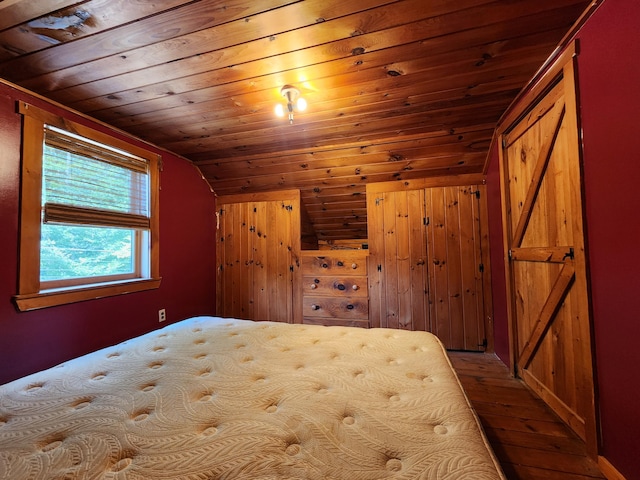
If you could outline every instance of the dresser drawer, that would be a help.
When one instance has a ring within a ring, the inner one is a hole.
[[[330,255],[306,255],[302,256],[302,269],[303,275],[326,275],[343,276],[348,275],[367,276],[367,258],[366,253],[355,253],[351,252],[342,254],[337,254],[331,251]]]
[[[303,317],[303,323],[313,325],[336,326],[348,326],[353,327],[368,328],[370,327],[368,318],[366,319],[342,319],[338,318],[316,317]]]
[[[314,296],[351,297],[368,297],[368,280],[366,276],[303,276],[303,293],[305,297],[308,295]]]
[[[368,319],[368,299],[364,298],[308,296],[303,297],[303,317],[321,317],[347,319],[360,319],[364,320]]]

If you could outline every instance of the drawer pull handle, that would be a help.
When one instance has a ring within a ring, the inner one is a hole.
[[[355,263],[354,263],[351,265],[352,269],[357,269],[358,265]]]
[[[318,286],[314,283],[310,285],[311,290],[312,289],[316,289],[317,287]]]
[[[314,304],[312,306],[311,304],[311,309],[315,311],[319,310],[321,306]]]
[[[349,304],[345,306],[347,307],[346,308],[349,310],[353,310],[355,308],[353,304]]]
[[[338,290],[344,291],[346,288],[344,284],[338,284],[337,286]]]
[[[353,290],[356,291],[359,289],[359,286],[354,284],[352,287]]]
[[[322,262],[321,267],[326,269],[327,267],[328,269],[328,265],[327,263],[323,263]]]

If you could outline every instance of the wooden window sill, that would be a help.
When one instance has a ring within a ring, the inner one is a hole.
[[[84,286],[73,288],[57,289],[30,294],[16,295],[13,299],[19,311],[27,311],[66,304],[131,293],[159,288],[161,282],[161,278],[152,278],[150,279],[137,279],[132,281]]]

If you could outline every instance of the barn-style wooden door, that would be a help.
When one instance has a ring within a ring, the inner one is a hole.
[[[301,304],[293,281],[299,276],[300,224],[299,191],[285,191],[267,194],[235,195],[218,198],[217,263],[217,312],[218,316],[257,320],[268,320],[292,323],[301,321]]]
[[[504,199],[504,220],[508,264],[512,353],[515,373],[540,395],[587,443],[592,453],[596,447],[593,367],[582,213],[580,159],[573,68],[571,60],[502,134],[502,176]]]
[[[484,351],[487,345],[483,276],[482,243],[480,232],[480,199],[482,186],[453,186],[426,188],[405,188],[403,182],[367,185],[369,256],[370,321],[372,326],[428,331],[436,334],[448,349]]]

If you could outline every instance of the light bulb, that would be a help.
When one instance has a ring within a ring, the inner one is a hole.
[[[284,112],[284,108],[282,104],[277,104],[275,108],[275,114],[279,117],[284,117],[285,113]]]
[[[302,112],[302,111],[306,110],[307,106],[307,103],[305,99],[301,97],[300,96],[297,100],[297,107],[298,111]]]

